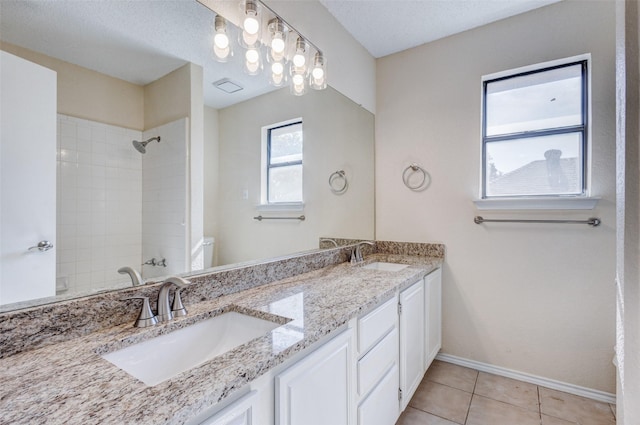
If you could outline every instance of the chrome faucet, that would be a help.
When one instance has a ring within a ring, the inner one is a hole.
[[[134,269],[128,266],[126,266],[119,269],[118,268],[118,273],[123,274],[128,274],[130,277],[132,282],[132,286],[137,286],[142,285],[145,283],[144,282],[139,272],[138,272]]]
[[[158,295],[157,308],[157,317],[160,322],[168,321],[178,316],[185,316],[187,311],[182,302],[180,294],[181,290],[187,287],[191,282],[179,277],[173,276],[165,280],[161,287]],[[169,299],[170,291],[174,287],[178,288],[174,292],[173,304],[171,307]]]
[[[366,244],[371,246],[373,247],[375,246],[374,242],[370,241],[361,241],[356,244],[356,245],[352,247],[351,256],[350,262],[353,264],[359,263],[365,260],[364,259],[362,252],[362,245]]]

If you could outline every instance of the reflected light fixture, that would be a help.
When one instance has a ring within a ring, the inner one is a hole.
[[[307,59],[306,58],[306,42],[301,36],[297,38],[295,48],[295,52],[292,59],[293,65],[297,68],[304,69]]]
[[[259,43],[260,33],[260,9],[256,0],[243,0],[242,36],[242,43],[247,47],[252,47],[258,43]]]
[[[280,61],[284,58],[286,46],[286,30],[284,24],[280,18],[277,17],[270,20],[268,25],[270,36],[270,48],[271,58],[275,61]]]
[[[291,93],[297,96],[300,96],[306,93],[306,88],[307,90],[306,83],[305,72],[302,68],[293,67],[292,69],[291,84],[290,89]]]
[[[213,46],[214,54],[216,59],[221,62],[226,62],[232,55],[229,35],[227,32],[227,23],[223,16],[216,15],[214,22],[214,29],[215,33],[214,37]]]
[[[310,74],[309,81],[312,88],[317,90],[321,90],[325,89],[327,85],[326,70],[326,65],[325,60],[321,52],[316,52],[314,57],[313,64]]]
[[[273,62],[271,65],[271,75],[270,84],[277,87],[283,86],[286,81],[284,72],[285,68],[284,64],[281,62]]]
[[[226,62],[233,56],[235,48],[239,60],[243,62],[243,71],[250,75],[259,75],[266,66],[270,75],[269,82],[272,86],[279,87],[289,84],[291,93],[298,96],[306,93],[309,87],[316,90],[324,90],[327,86],[327,65],[326,58],[320,50],[261,0],[239,0],[235,7],[221,7],[221,12],[215,11],[217,2],[208,0],[197,0],[217,14],[214,22],[213,49],[216,60]],[[238,52],[238,48],[242,51],[242,56]]]
[[[248,48],[245,53],[245,72],[250,75],[257,75],[261,72],[262,68],[261,54],[258,46],[253,48]]]

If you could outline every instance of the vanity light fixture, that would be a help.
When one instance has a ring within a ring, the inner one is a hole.
[[[271,74],[269,80],[272,86],[279,87],[289,84],[291,92],[295,95],[303,95],[309,87],[320,91],[327,87],[327,70],[326,59],[320,50],[261,0],[240,0],[239,7],[226,7],[222,4],[218,10],[214,0],[197,0],[216,13],[214,26],[213,47],[215,59],[225,63],[234,53],[230,33],[238,31],[237,42],[243,55],[237,52],[243,62],[244,72],[250,75],[259,75],[266,66]]]

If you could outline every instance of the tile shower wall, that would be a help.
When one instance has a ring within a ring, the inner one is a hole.
[[[131,141],[142,137],[142,132],[58,114],[57,205],[57,292],[93,292],[105,287],[112,287],[119,282],[126,286],[129,277],[116,273],[118,268],[125,265],[139,267],[142,249],[142,155],[133,148]]]
[[[147,145],[146,154],[142,155],[143,167],[142,224],[142,259],[144,263],[153,258],[157,260],[166,259],[166,267],[146,265],[141,268],[144,279],[185,272],[190,264],[188,245],[189,227],[188,223],[189,211],[188,203],[187,156],[188,118],[185,118],[145,131],[142,136],[144,140],[158,136],[162,137],[160,143],[153,141]]]

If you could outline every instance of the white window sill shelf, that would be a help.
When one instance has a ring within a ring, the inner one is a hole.
[[[596,197],[576,197],[574,198],[515,198],[493,199],[484,199],[474,200],[477,210],[590,210],[594,209],[600,199]]]
[[[304,203],[275,203],[273,204],[260,204],[256,206],[257,211],[262,212],[304,212]]]

